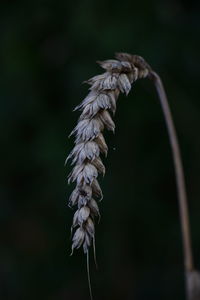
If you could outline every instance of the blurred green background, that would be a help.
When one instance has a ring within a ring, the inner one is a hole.
[[[78,1],[56,0],[26,1],[2,0],[0,12],[1,74],[0,86],[1,106],[0,110],[1,134],[1,169],[2,177],[0,189],[1,201],[0,300],[33,300],[37,299],[62,300],[71,299],[82,300],[89,299],[85,258],[81,251],[77,251],[70,258],[70,229],[73,213],[66,205],[73,186],[67,186],[67,176],[71,169],[69,165],[64,169],[64,161],[73,146],[73,137],[69,141],[68,136],[76,123],[78,112],[72,113],[73,108],[86,96],[88,86],[81,83],[102,71],[95,61],[113,58],[115,52],[123,51],[143,56],[162,77],[168,94],[180,142],[185,170],[191,220],[192,239],[196,266],[200,269],[200,174],[200,116],[199,87],[200,66],[199,61],[200,12],[199,1],[173,0],[169,1],[149,0],[138,1],[86,0]],[[99,268],[97,272],[91,258],[91,276],[95,299],[132,300],[184,299],[184,283],[182,245],[173,164],[166,130],[158,100],[154,88],[148,80],[137,81],[128,98],[122,95],[119,99],[115,118],[117,134],[105,133],[109,149],[108,157],[104,160],[106,167],[106,176],[100,180],[105,199],[100,203],[101,221],[96,227],[97,251]]]

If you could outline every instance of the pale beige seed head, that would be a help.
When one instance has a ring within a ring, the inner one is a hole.
[[[123,53],[116,53],[116,59],[112,59],[98,62],[105,71],[104,73],[93,77],[86,82],[90,85],[89,93],[85,98],[75,109],[81,111],[78,123],[70,135],[75,135],[75,144],[74,148],[69,155],[67,159],[71,159],[74,167],[69,177],[68,182],[74,182],[76,186],[70,197],[69,202],[69,206],[78,206],[74,215],[72,227],[72,231],[75,231],[72,240],[72,250],[83,246],[84,253],[88,253],[88,249],[94,240],[95,230],[94,226],[95,218],[100,216],[97,200],[102,200],[103,194],[97,179],[99,173],[105,175],[105,167],[100,157],[100,154],[107,155],[108,147],[105,141],[103,134],[104,129],[115,131],[115,125],[110,113],[115,114],[116,108],[116,102],[120,92],[128,95],[131,89],[131,84],[139,78],[147,77],[150,69],[147,63],[140,57]]]

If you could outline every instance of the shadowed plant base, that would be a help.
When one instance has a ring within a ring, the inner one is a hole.
[[[92,244],[95,257],[95,219],[100,217],[97,201],[102,199],[103,195],[97,179],[99,173],[105,175],[105,168],[100,157],[101,154],[107,155],[108,148],[105,140],[103,134],[105,128],[114,132],[115,126],[110,113],[115,114],[116,108],[116,103],[120,93],[125,93],[127,96],[130,91],[132,84],[139,79],[148,78],[153,82],[157,91],[163,112],[167,128],[174,161],[177,189],[178,195],[183,245],[185,273],[186,273],[186,288],[187,300],[200,300],[200,274],[194,270],[191,243],[187,202],[183,169],[177,137],[166,95],[162,82],[159,76],[142,57],[125,53],[117,53],[115,59],[98,62],[105,72],[90,79],[86,83],[90,84],[89,93],[83,101],[74,109],[82,111],[77,124],[71,135],[75,135],[75,145],[67,159],[72,159],[73,169],[69,176],[69,183],[74,182],[76,186],[69,199],[69,206],[77,208],[73,218],[72,229],[72,252],[82,246],[84,252],[87,256],[87,261],[88,279],[91,299],[92,294],[89,271],[89,249]]]

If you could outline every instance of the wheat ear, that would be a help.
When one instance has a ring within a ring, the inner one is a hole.
[[[98,173],[105,174],[105,168],[100,157],[100,153],[107,155],[108,148],[103,136],[103,130],[106,128],[114,132],[115,125],[111,117],[110,112],[114,115],[116,108],[116,102],[120,92],[124,93],[128,95],[132,84],[138,79],[149,77],[154,83],[161,103],[168,131],[173,154],[175,169],[178,194],[182,232],[185,263],[187,295],[189,300],[200,300],[200,284],[199,273],[194,270],[191,247],[190,236],[188,211],[183,170],[177,138],[172,118],[164,88],[160,78],[151,68],[142,57],[125,53],[116,53],[116,60],[108,60],[97,63],[106,71],[102,74],[94,77],[87,81],[90,86],[90,91],[88,95],[75,110],[80,110],[81,114],[77,125],[70,135],[75,135],[75,146],[67,159],[72,159],[72,163],[74,167],[69,177],[69,183],[75,182],[76,186],[69,199],[69,205],[77,207],[73,220],[72,229],[73,234],[72,241],[72,253],[75,248],[83,247],[83,251],[87,256],[88,276],[89,274],[89,246],[93,245],[95,254],[95,218],[100,216],[97,200],[103,197],[102,192],[97,180]],[[92,295],[90,281],[90,275],[88,277],[91,299]]]

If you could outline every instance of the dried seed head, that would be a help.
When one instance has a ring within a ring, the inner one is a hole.
[[[93,77],[86,82],[90,85],[90,92],[82,102],[74,109],[82,111],[78,122],[71,135],[75,135],[75,145],[67,159],[71,159],[74,167],[69,177],[68,182],[75,182],[76,186],[70,197],[69,202],[69,206],[78,206],[74,215],[72,227],[72,231],[75,230],[72,240],[72,250],[83,246],[84,253],[88,253],[88,249],[92,243],[94,247],[95,230],[94,225],[94,218],[100,216],[99,210],[96,199],[102,200],[103,196],[102,191],[97,180],[98,173],[105,174],[105,168],[100,157],[100,153],[107,155],[108,148],[103,135],[104,128],[114,132],[115,125],[111,117],[110,112],[115,113],[116,109],[116,102],[120,92],[128,95],[131,88],[131,84],[139,78],[143,78],[149,75],[150,68],[143,58],[125,53],[117,53],[115,59],[98,62],[102,68],[107,72]]]

